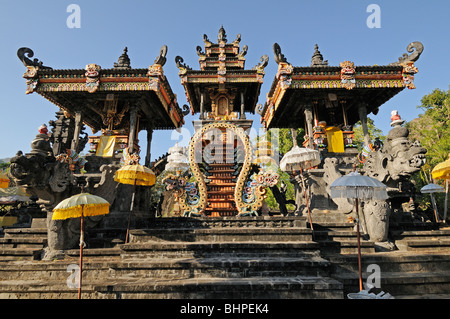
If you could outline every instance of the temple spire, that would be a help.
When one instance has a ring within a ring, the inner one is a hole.
[[[123,54],[119,57],[118,62],[119,63],[114,63],[114,68],[121,69],[131,69],[130,63],[130,59],[127,53],[128,50],[126,46],[123,51]]]
[[[318,49],[318,45],[316,43],[315,45],[315,51],[311,59],[311,66],[324,66],[328,65],[328,61],[324,61],[322,55]]]
[[[219,43],[223,41],[224,42],[226,43],[227,42],[225,29],[223,27],[223,25],[222,25],[219,31],[218,37],[218,41]]]

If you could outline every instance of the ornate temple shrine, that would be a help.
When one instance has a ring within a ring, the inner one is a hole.
[[[277,43],[274,44],[274,54],[278,69],[264,105],[257,110],[261,117],[261,122],[266,129],[275,128],[304,128],[307,136],[307,145],[323,148],[328,144],[330,152],[336,149],[343,153],[344,148],[353,147],[351,127],[357,122],[361,121],[364,133],[365,143],[370,144],[367,127],[367,115],[371,113],[376,115],[380,106],[404,89],[414,89],[414,74],[418,72],[414,64],[424,49],[420,42],[413,42],[407,48],[408,52],[415,52],[409,55],[405,54],[396,62],[383,66],[378,65],[368,66],[356,66],[352,61],[343,61],[337,66],[329,66],[316,46],[309,66],[297,67],[288,62]],[[325,126],[337,128],[344,133],[337,146],[326,143]]]
[[[36,59],[30,60],[34,53],[29,48],[22,48],[18,50],[18,56],[27,68],[27,72],[23,75],[27,83],[27,94],[36,92],[59,107],[63,111],[66,118],[72,117],[75,121],[75,131],[69,149],[78,150],[79,136],[83,124],[88,125],[94,133],[101,132],[101,136],[91,136],[89,140],[91,147],[90,154],[102,157],[121,157],[124,149],[128,148],[129,153],[138,153],[140,149],[137,137],[140,130],[147,130],[147,145],[146,164],[150,164],[150,145],[153,130],[179,128],[184,124],[183,113],[177,103],[176,96],[173,92],[163,71],[163,67],[166,61],[167,46],[163,45],[160,54],[151,66],[147,68],[132,68],[127,47],[112,68],[103,68],[99,65],[93,63],[89,64],[83,69],[68,70],[64,69],[55,69],[45,66]]]
[[[194,70],[184,63],[183,58],[179,56],[175,58],[182,84],[191,107],[192,114],[200,113],[199,120],[193,122],[196,131],[190,143],[190,157],[191,169],[196,181],[196,187],[199,193],[194,201],[187,200],[190,205],[183,205],[184,212],[190,214],[204,214],[210,216],[234,216],[238,214],[255,214],[262,204],[263,197],[253,193],[249,198],[245,194],[246,185],[252,169],[252,155],[248,136],[244,131],[251,127],[252,121],[246,119],[245,112],[254,112],[259,96],[264,74],[264,69],[268,63],[268,56],[264,55],[259,63],[251,69],[245,69],[245,56],[249,47],[245,46],[240,47],[241,36],[239,33],[235,40],[229,43],[226,34],[225,29],[221,26],[216,43],[211,42],[207,35],[203,35],[204,49],[197,45],[197,53],[199,57],[200,70]],[[256,191],[254,186],[251,192]]]
[[[310,66],[294,67],[282,53],[279,45],[275,43],[273,47],[275,60],[278,65],[278,69],[264,105],[260,105],[257,111],[261,116],[261,123],[266,128],[305,128],[303,147],[320,150],[322,161],[318,166],[308,172],[308,190],[311,195],[311,206],[316,210],[334,210],[342,212],[350,212],[353,206],[346,200],[337,199],[331,200],[328,187],[335,179],[352,170],[355,164],[362,164],[370,157],[363,169],[382,182],[388,183],[390,195],[394,197],[400,196],[404,198],[395,203],[394,208],[400,207],[403,201],[410,201],[411,192],[401,188],[408,184],[408,174],[418,169],[415,164],[397,164],[397,170],[405,172],[403,177],[389,178],[387,171],[393,161],[390,151],[390,143],[384,147],[380,140],[371,141],[367,125],[367,117],[369,113],[377,114],[380,107],[387,101],[406,88],[414,89],[414,74],[419,71],[414,65],[423,50],[423,45],[419,42],[413,42],[406,47],[410,55],[405,54],[396,61],[388,65],[357,66],[351,61],[343,61],[337,66],[331,66],[325,61],[316,44]],[[362,152],[358,152],[354,137],[353,126],[360,121],[364,137],[364,148]],[[405,146],[412,158],[417,158],[417,163],[423,163],[424,149],[405,141]],[[293,179],[299,195],[302,185],[298,175]],[[296,201],[299,207],[305,207],[305,202],[302,197],[297,195]]]

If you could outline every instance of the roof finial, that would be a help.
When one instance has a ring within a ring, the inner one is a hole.
[[[225,29],[223,27],[223,25],[222,25],[219,31],[218,38],[218,42],[222,42],[222,41],[226,43],[227,42]]]
[[[328,61],[324,61],[322,55],[318,49],[318,45],[316,43],[314,48],[315,50],[315,51],[311,59],[311,66],[324,66],[328,65]]]
[[[127,47],[125,47],[123,51],[123,54],[119,57],[118,62],[119,63],[114,63],[114,68],[127,69],[131,69],[130,64],[130,60],[127,53],[128,51]]]

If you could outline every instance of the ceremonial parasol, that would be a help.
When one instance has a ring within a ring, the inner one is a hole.
[[[260,141],[257,142],[255,156],[256,156],[253,162],[254,164],[259,165],[266,168],[271,165],[277,166],[277,161],[273,158],[274,154],[272,150],[272,145],[271,143],[267,141],[267,136],[265,135],[263,136],[262,136]]]
[[[311,168],[320,164],[321,161],[319,151],[307,148],[299,148],[295,142],[293,148],[284,155],[280,162],[280,167],[282,171],[291,172],[300,171],[301,179],[303,187],[306,204],[308,212],[308,216],[310,224],[311,229],[313,230],[313,226],[308,200],[303,174],[303,170]]]
[[[0,188],[7,188],[9,187],[10,179],[8,177],[6,173],[0,171]]]
[[[125,165],[115,172],[114,180],[120,183],[133,185],[133,191],[132,195],[130,211],[129,213],[127,230],[125,242],[126,243],[128,242],[129,232],[130,226],[131,214],[133,210],[135,194],[135,189],[136,185],[143,186],[151,186],[155,184],[156,180],[156,176],[154,172],[150,169],[142,165],[138,164],[134,164],[130,165]]]
[[[449,154],[449,158],[445,161],[436,165],[432,171],[432,177],[435,179],[445,179],[445,195],[444,214],[444,222],[446,222],[447,212],[448,194],[450,175],[450,156]]]
[[[374,199],[379,200],[384,200],[388,198],[386,185],[373,178],[359,174],[354,166],[354,171],[344,176],[337,178],[330,186],[330,194],[332,198],[351,198],[355,199],[355,203],[357,218],[357,232],[358,254],[359,280],[360,291],[363,291],[362,277],[361,256],[359,222],[358,201],[359,199],[366,200]]]
[[[434,198],[433,193],[440,192],[444,192],[444,188],[436,184],[432,183],[431,183],[421,188],[421,192],[424,193],[428,193],[430,194],[436,221],[437,222],[439,221],[436,203]]]
[[[167,158],[167,163],[165,167],[165,170],[173,170],[181,172],[186,171],[189,167],[189,161],[185,153],[185,148],[178,145],[178,142],[176,142],[175,146],[171,147],[168,152],[170,154]]]
[[[55,220],[64,220],[70,218],[76,218],[81,217],[80,242],[79,276],[78,299],[81,299],[82,271],[83,249],[85,245],[84,238],[84,216],[95,216],[109,214],[109,202],[98,196],[92,195],[88,193],[81,193],[63,200],[54,209],[52,219]]]

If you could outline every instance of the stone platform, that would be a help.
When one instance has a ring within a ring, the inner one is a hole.
[[[349,292],[358,292],[358,275],[356,234],[353,223],[345,223],[345,216],[328,213],[312,215],[314,232],[304,217],[263,216],[259,217],[167,218],[147,220],[147,228],[131,229],[129,243],[123,244],[120,237],[105,247],[100,244],[106,235],[122,234],[123,230],[111,229],[106,230],[96,229],[88,231],[83,266],[83,298],[100,299],[289,299],[344,299]],[[362,240],[362,260],[364,281],[370,274],[367,267],[374,264],[378,265],[381,272],[381,289],[397,298],[440,297],[450,296],[450,247],[446,245],[450,230],[442,225],[428,225],[416,226],[417,231],[410,230],[411,226],[394,225],[399,250],[387,252],[376,252],[374,242]],[[69,288],[67,282],[71,274],[68,270],[69,265],[78,265],[79,249],[66,250],[66,258],[59,260],[40,260],[47,242],[45,224],[36,220],[30,228],[6,228],[0,240],[0,298],[45,299],[71,299],[77,297],[77,289]]]

